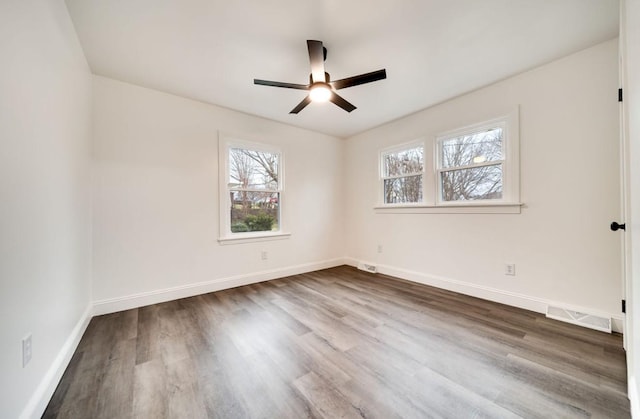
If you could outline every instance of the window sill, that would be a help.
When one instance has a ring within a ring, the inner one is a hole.
[[[278,240],[288,239],[292,234],[290,233],[277,232],[273,233],[269,232],[271,233],[253,234],[248,235],[240,234],[237,236],[227,236],[218,238],[218,242],[222,245],[229,245],[247,243],[260,242]]]
[[[493,203],[489,204],[485,203],[465,203],[463,204],[429,205],[378,205],[374,207],[375,213],[380,214],[464,214],[468,213],[477,214],[517,214],[521,213],[521,208],[525,205],[522,203]]]

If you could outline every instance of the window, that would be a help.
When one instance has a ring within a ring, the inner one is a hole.
[[[479,200],[499,200],[503,199],[504,153],[504,123],[474,129],[468,132],[437,138],[437,162],[438,200],[442,202]]]
[[[423,201],[424,147],[421,145],[381,153],[383,201],[386,204],[396,204],[419,203]]]
[[[220,181],[221,241],[262,237],[268,237],[281,234],[282,226],[281,209],[283,193],[283,162],[282,153],[276,148],[263,145],[221,138],[220,153],[221,160]]]
[[[517,107],[511,112],[491,120],[439,134],[428,136],[425,140],[380,151],[380,203],[376,208],[379,212],[386,213],[400,212],[431,213],[519,213],[521,205],[519,191],[519,112]]]

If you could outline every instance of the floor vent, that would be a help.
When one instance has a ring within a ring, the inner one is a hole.
[[[575,311],[560,307],[554,306],[548,306],[547,309],[546,316],[553,319],[570,323],[589,328],[609,333],[611,333],[611,318],[602,317],[597,315]]]
[[[358,264],[358,269],[371,273],[377,273],[377,266],[369,264],[361,263]]]

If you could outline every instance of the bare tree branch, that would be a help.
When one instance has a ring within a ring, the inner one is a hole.
[[[486,131],[445,140],[441,145],[441,165],[443,169],[452,168],[441,172],[441,179],[442,199],[446,201],[488,199],[500,198],[502,194],[502,137],[503,133],[501,127]]]

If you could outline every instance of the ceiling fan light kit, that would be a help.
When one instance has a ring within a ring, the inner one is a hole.
[[[332,93],[330,85],[321,82],[317,82],[312,85],[310,89],[309,96],[313,102],[327,102],[330,98]]]
[[[357,108],[335,92],[337,90],[385,79],[387,70],[383,69],[335,81],[330,81],[330,75],[325,72],[324,63],[327,51],[324,47],[321,41],[313,40],[307,40],[308,49],[311,68],[310,82],[308,85],[271,81],[258,79],[254,79],[254,84],[267,86],[305,90],[309,91],[308,95],[294,108],[289,112],[293,114],[297,114],[311,102],[321,102],[330,101],[348,112],[352,111]]]

